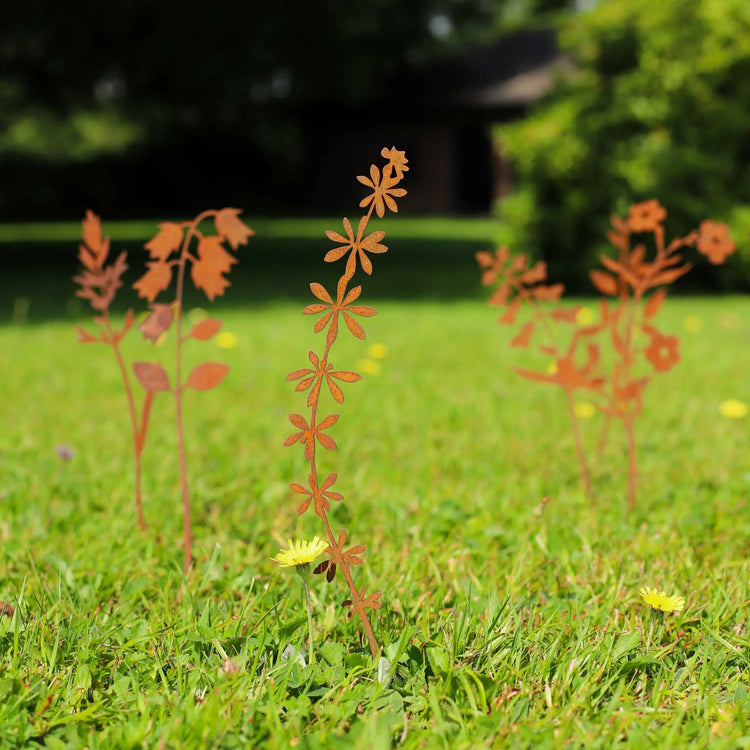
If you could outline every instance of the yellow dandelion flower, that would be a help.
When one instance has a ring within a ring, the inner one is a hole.
[[[697,332],[701,330],[703,326],[701,318],[694,314],[692,314],[685,317],[683,323],[685,330],[692,332]]]
[[[558,367],[557,362],[553,360],[549,362],[546,368],[546,372],[551,375],[554,375],[558,373]]]
[[[575,319],[576,324],[582,326],[591,325],[596,322],[596,315],[594,311],[590,308],[586,307],[582,307],[577,313]]]
[[[736,399],[728,399],[720,404],[719,411],[722,416],[732,419],[741,419],[747,416],[748,412],[748,406],[743,402]]]
[[[371,375],[379,375],[381,371],[381,366],[378,362],[371,359],[363,359],[358,362],[358,369],[362,372]]]
[[[387,348],[385,344],[379,343],[374,343],[368,347],[368,352],[369,356],[373,359],[382,359],[386,357],[387,353]]]
[[[574,412],[577,417],[581,419],[591,419],[596,413],[596,407],[592,404],[588,402],[577,402],[574,406]]]
[[[215,340],[218,347],[224,349],[229,349],[236,348],[238,343],[238,338],[235,333],[227,331],[223,331],[218,333]]]
[[[684,609],[685,601],[683,597],[676,595],[669,596],[663,591],[653,588],[643,587],[640,591],[640,595],[643,599],[652,609],[667,613],[678,612]]]
[[[300,540],[294,541],[290,539],[288,542],[289,549],[283,549],[272,559],[282,567],[299,567],[308,565],[319,556],[328,548],[328,543],[316,536],[310,541]]]

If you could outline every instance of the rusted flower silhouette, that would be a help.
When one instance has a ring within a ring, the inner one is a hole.
[[[634,417],[640,414],[642,410],[642,400],[645,387],[649,383],[649,378],[645,377],[629,381],[622,384],[623,374],[621,365],[616,365],[613,369],[613,396],[610,400],[610,408],[604,407],[604,411],[620,418],[628,415]]]
[[[580,366],[575,363],[571,355],[563,356],[556,360],[554,367],[549,368],[552,372],[541,373],[520,368],[514,368],[515,372],[528,379],[559,385],[566,390],[572,392],[579,389],[598,390],[604,382],[603,378],[595,376],[597,366],[600,360],[599,347],[594,344],[589,344],[587,348],[587,357],[585,362]]]
[[[636,204],[630,207],[628,219],[628,225],[631,232],[655,232],[661,228],[661,223],[666,217],[666,210],[661,206],[657,200],[651,200]]]
[[[361,201],[359,205],[363,208],[374,202],[375,212],[380,219],[384,216],[386,207],[393,212],[398,212],[398,207],[394,198],[406,196],[406,189],[393,187],[401,180],[400,175],[389,175],[388,165],[384,168],[382,179],[379,168],[371,164],[369,180],[366,176],[358,176],[357,180],[364,185],[372,189],[372,193]]]
[[[284,445],[289,446],[294,444],[299,441],[305,445],[305,457],[308,461],[313,458],[315,447],[315,438],[325,448],[331,450],[337,449],[334,439],[322,431],[330,427],[338,421],[338,414],[330,415],[316,425],[309,425],[302,415],[292,414],[288,416],[290,421],[300,431],[293,434],[285,440]]]
[[[308,357],[314,368],[305,368],[289,373],[285,378],[290,381],[300,380],[294,390],[303,391],[312,388],[307,400],[307,405],[311,406],[317,402],[322,382],[325,381],[333,398],[339,403],[343,403],[344,399],[342,390],[333,380],[337,379],[349,383],[357,382],[361,377],[358,373],[347,371],[334,371],[326,360],[322,360],[311,350]]]
[[[312,502],[315,513],[324,519],[326,511],[330,510],[330,501],[339,502],[343,500],[343,494],[329,490],[337,480],[337,473],[330,473],[321,485],[318,485],[316,478],[311,474],[308,478],[309,487],[306,488],[297,483],[292,483],[290,486],[293,491],[298,494],[304,495],[305,499],[298,508],[298,515],[304,514]]]
[[[648,347],[644,350],[646,358],[648,359],[657,371],[664,372],[668,371],[679,362],[680,358],[679,349],[679,341],[677,337],[672,335],[666,336],[655,330],[649,327],[648,331],[651,337]]]
[[[365,590],[363,586],[359,593],[361,600],[361,606],[366,609],[380,609],[383,604],[380,600],[381,592],[376,592],[372,594],[365,596]],[[351,618],[354,612],[353,601],[354,600],[349,599],[342,601],[342,606],[350,608],[346,618]]]
[[[325,262],[333,262],[339,259],[349,251],[345,274],[351,277],[355,272],[357,256],[363,271],[371,276],[373,270],[372,263],[366,253],[380,254],[387,252],[387,247],[379,242],[385,235],[385,231],[375,231],[363,237],[368,221],[367,217],[362,217],[359,222],[356,237],[353,232],[352,226],[348,218],[343,218],[343,223],[346,237],[332,230],[325,231],[328,238],[342,244],[328,252],[324,258]]]
[[[327,558],[314,569],[313,574],[325,573],[328,581],[332,581],[339,569],[351,595],[345,604],[358,614],[368,641],[373,659],[377,659],[379,649],[367,610],[380,608],[380,593],[368,594],[356,586],[351,570],[352,566],[364,564],[361,555],[366,549],[362,544],[343,549],[347,534],[343,528],[336,537],[327,517],[332,502],[343,500],[343,495],[331,489],[336,479],[336,474],[330,474],[319,484],[316,460],[316,440],[329,449],[336,449],[336,443],[323,431],[338,421],[338,415],[332,413],[316,425],[320,395],[324,382],[335,401],[342,404],[344,397],[340,384],[359,381],[361,376],[355,372],[333,369],[329,361],[331,348],[337,339],[341,315],[350,333],[362,340],[366,334],[355,316],[370,317],[377,313],[373,307],[353,304],[360,298],[361,286],[346,289],[359,266],[369,276],[373,269],[370,255],[383,253],[388,249],[381,242],[386,233],[379,231],[365,234],[373,212],[382,218],[386,210],[397,211],[396,199],[406,194],[405,190],[395,187],[408,170],[405,153],[394,148],[381,150],[381,154],[387,161],[381,171],[373,164],[370,169],[370,178],[359,176],[358,181],[373,190],[359,205],[368,209],[360,219],[356,235],[348,218],[343,218],[344,234],[333,231],[326,232],[329,239],[339,244],[327,253],[324,260],[331,263],[348,255],[343,275],[338,280],[335,298],[319,283],[310,284],[310,289],[318,301],[304,308],[303,314],[319,316],[314,326],[315,333],[327,329],[324,352],[320,355],[309,351],[310,366],[289,373],[286,379],[297,382],[295,391],[309,390],[307,405],[310,409],[310,422],[297,413],[288,417],[298,431],[288,437],[284,444],[288,446],[300,442],[305,447],[305,457],[310,466],[307,486],[297,483],[291,485],[292,492],[303,497],[297,512],[302,515],[312,506],[324,524],[328,541]],[[370,349],[372,357],[384,357],[387,351],[381,343]],[[362,360],[379,369],[380,365],[372,360]]]
[[[476,253],[476,259],[479,265],[483,270],[481,278],[482,285],[487,286],[493,284],[497,279],[500,272],[507,262],[510,256],[509,250],[506,246],[502,246],[496,249],[495,254],[485,251],[480,251]],[[490,302],[490,304],[504,304],[504,302]]]
[[[396,174],[396,178],[400,181],[403,177],[404,172],[409,171],[408,162],[404,151],[398,151],[394,146],[390,149],[383,148],[380,155],[387,159],[389,163],[384,169],[384,174],[388,172],[389,174],[391,168],[395,170]]]
[[[723,263],[729,255],[733,253],[735,249],[735,242],[731,239],[729,227],[725,224],[709,220],[705,220],[699,225],[697,247],[700,252],[707,257],[711,263],[717,265]]]
[[[511,258],[507,247],[501,246],[493,254],[482,251],[476,253],[477,262],[483,270],[481,282],[485,285],[497,283],[499,277],[503,277],[489,299],[488,304],[496,306],[506,306],[506,310],[498,321],[503,324],[513,324],[524,299],[529,301],[558,302],[564,290],[564,285],[560,284],[547,285],[543,283],[547,277],[547,265],[543,260],[527,268],[527,258],[525,254]],[[522,330],[513,340],[511,346],[527,347],[534,329],[533,323],[527,323]]]
[[[357,286],[346,292],[347,278],[345,274],[339,281],[337,287],[337,298],[335,303],[330,295],[320,283],[310,283],[310,289],[315,296],[325,304],[316,303],[306,306],[302,313],[308,315],[317,314],[327,311],[316,323],[314,327],[314,332],[320,332],[330,323],[327,335],[327,344],[330,348],[338,333],[338,322],[339,314],[343,315],[346,326],[354,336],[360,339],[364,339],[365,335],[363,327],[351,316],[373,317],[377,311],[369,306],[355,306],[350,304],[358,299],[361,294],[362,286]]]
[[[511,258],[504,247],[491,254],[483,251],[476,256],[482,271],[482,283],[496,286],[489,302],[504,307],[499,323],[513,325],[523,310],[530,308],[531,319],[527,316],[510,342],[510,346],[523,348],[535,343],[539,352],[552,359],[545,371],[515,370],[528,379],[559,385],[565,390],[582,474],[589,496],[591,488],[583,445],[575,419],[591,415],[591,407],[582,412],[570,396],[577,388],[593,391],[600,398],[593,407],[605,413],[599,445],[601,452],[606,444],[611,417],[621,421],[628,437],[628,504],[634,506],[638,470],[634,422],[641,411],[644,390],[654,373],[636,377],[635,365],[642,354],[655,372],[666,372],[680,361],[679,342],[676,336],[666,336],[648,324],[657,315],[667,295],[667,287],[693,267],[683,260],[681,249],[695,246],[714,263],[721,263],[736,249],[726,225],[704,220],[698,229],[665,243],[663,223],[667,211],[654,199],[631,206],[627,220],[614,216],[608,237],[618,251],[617,257],[599,256],[605,270],[595,269],[590,272],[591,281],[598,291],[612,299],[600,301],[599,322],[592,311],[579,307],[564,309],[557,305],[549,312],[535,302],[542,300],[558,301],[563,285],[546,285],[546,268],[542,262],[529,269],[524,255]],[[588,360],[581,366],[580,345],[595,336],[602,336],[613,351],[614,358],[599,358],[598,344],[589,344]],[[572,323],[576,328],[566,349],[559,348],[549,321]],[[631,245],[632,233],[653,233],[654,251],[649,250],[650,242]],[[647,345],[637,343],[637,333],[643,331],[649,338]],[[545,343],[538,342],[545,331],[548,337]]]

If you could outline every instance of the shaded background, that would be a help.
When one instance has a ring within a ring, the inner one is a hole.
[[[590,290],[585,272],[602,250],[610,213],[624,213],[631,202],[657,197],[670,210],[668,232],[684,233],[708,216],[729,222],[742,252],[750,224],[750,8],[742,0],[612,0],[605,2],[537,0],[369,0],[343,9],[340,0],[221,2],[199,7],[169,0],[78,4],[11,1],[6,10],[0,54],[0,223],[79,219],[89,207],[107,219],[185,218],[208,206],[242,206],[247,217],[352,213],[361,192],[355,180],[387,145],[406,150],[410,160],[409,197],[400,204],[405,215],[496,216],[498,225],[484,237],[414,237],[413,269],[426,258],[450,272],[465,267],[474,251],[500,240],[550,262],[550,275],[577,291]],[[12,232],[0,236],[4,268],[48,267],[61,258],[62,246],[27,242]],[[704,263],[678,289],[748,289],[747,268],[739,256],[718,270]],[[294,246],[272,241],[261,253],[268,264],[297,256]],[[454,293],[476,293],[472,266]],[[417,294],[430,288],[430,275],[423,275]],[[63,264],[51,270],[54,279],[71,270]]]

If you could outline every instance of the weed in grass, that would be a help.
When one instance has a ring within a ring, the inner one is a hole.
[[[229,283],[225,275],[237,261],[223,246],[227,242],[233,250],[246,243],[253,231],[238,218],[239,209],[225,208],[220,210],[208,210],[199,214],[191,221],[179,223],[169,222],[161,223],[158,234],[145,245],[151,257],[147,271],[134,285],[140,296],[146,298],[151,306],[151,312],[139,327],[145,337],[155,342],[167,332],[174,322],[176,330],[174,386],[170,384],[169,376],[161,364],[151,362],[134,362],[133,367],[136,377],[145,390],[147,399],[158,392],[167,391],[174,393],[183,511],[184,571],[188,571],[192,564],[192,547],[193,537],[183,422],[182,395],[186,387],[203,391],[215,388],[226,376],[230,368],[222,363],[206,362],[196,365],[184,381],[182,377],[182,344],[190,338],[202,341],[211,340],[220,330],[222,322],[215,318],[206,318],[194,323],[189,333],[183,334],[183,315],[182,304],[186,270],[189,262],[191,278],[197,289],[203,290],[210,301],[223,294]],[[176,268],[176,299],[169,304],[155,303],[156,297],[170,286]],[[199,228],[201,223],[212,219],[216,234],[206,234]],[[197,242],[195,252],[190,252],[193,239]]]
[[[139,416],[130,380],[120,347],[121,342],[134,323],[134,314],[132,308],[128,309],[123,328],[117,332],[112,326],[109,310],[118,288],[122,286],[122,276],[127,269],[126,252],[121,252],[112,263],[107,263],[110,246],[109,238],[102,237],[100,218],[89,210],[83,220],[82,243],[79,247],[79,259],[84,267],[83,272],[73,280],[80,286],[75,295],[88,301],[93,309],[100,314],[93,320],[99,327],[99,335],[95,336],[77,325],[78,341],[85,343],[104,343],[112,348],[120,371],[128,405],[133,443],[135,480],[135,499],[137,522],[142,531],[146,529],[142,498],[141,467],[141,458],[145,442],[153,393],[147,389]]]
[[[381,219],[387,209],[397,213],[396,199],[406,194],[405,189],[397,187],[408,169],[405,153],[394,148],[381,150],[381,155],[388,161],[381,171],[375,164],[371,165],[369,177],[359,176],[357,180],[373,191],[360,202],[360,208],[370,207],[360,219],[355,233],[348,218],[343,219],[345,236],[333,231],[327,231],[328,238],[339,245],[327,253],[324,260],[331,263],[347,257],[344,273],[338,281],[335,300],[320,283],[311,283],[310,289],[319,302],[307,306],[302,312],[306,315],[321,315],[313,327],[316,333],[326,330],[325,348],[321,356],[310,350],[309,359],[312,367],[296,370],[286,376],[289,381],[298,381],[295,391],[310,391],[305,404],[311,409],[309,422],[301,414],[291,414],[289,419],[297,431],[286,439],[285,445],[301,444],[310,467],[307,486],[297,483],[290,485],[293,491],[305,497],[298,509],[300,516],[311,507],[323,522],[328,542],[327,559],[313,570],[317,574],[325,573],[330,583],[339,569],[352,595],[342,605],[350,608],[348,616],[356,612],[359,616],[370,646],[373,659],[377,658],[379,648],[366,610],[381,608],[380,592],[366,594],[364,587],[358,589],[352,575],[352,566],[363,564],[364,544],[345,548],[348,532],[342,528],[337,535],[332,530],[327,514],[331,501],[342,501],[343,495],[331,489],[337,479],[337,474],[331,473],[320,483],[316,458],[317,443],[329,450],[337,449],[334,439],[325,431],[338,421],[339,414],[331,414],[318,421],[318,410],[321,391],[324,383],[336,403],[343,404],[343,391],[336,381],[352,383],[361,379],[358,373],[334,369],[330,361],[330,352],[338,337],[340,317],[355,338],[365,339],[365,331],[354,316],[371,317],[377,313],[373,307],[354,304],[361,295],[362,286],[348,288],[358,266],[370,276],[374,268],[368,254],[382,254],[388,249],[381,242],[385,235],[383,231],[366,232],[373,210]]]
[[[312,615],[309,587],[310,569],[310,564],[326,550],[329,545],[317,536],[310,542],[300,540],[295,543],[289,540],[289,549],[281,550],[273,560],[282,567],[294,567],[302,581],[304,589],[308,623],[308,652],[310,663],[315,661],[314,657]]]
[[[600,441],[600,452],[604,450],[613,417],[622,423],[627,437],[628,459],[628,506],[635,507],[638,470],[635,421],[642,411],[643,394],[653,375],[671,370],[680,360],[679,339],[656,328],[653,321],[667,295],[667,287],[690,270],[692,265],[684,262],[680,250],[693,246],[713,264],[721,264],[735,251],[735,244],[726,225],[708,220],[702,222],[699,228],[666,244],[663,224],[667,212],[655,199],[631,206],[627,219],[613,217],[608,239],[620,251],[617,260],[604,255],[599,257],[606,270],[593,269],[589,275],[596,290],[616,300],[611,308],[607,300],[600,300],[598,317],[592,322],[580,306],[566,309],[557,305],[564,289],[562,284],[546,285],[546,264],[542,261],[527,269],[526,255],[512,257],[505,246],[494,253],[479,252],[476,259],[483,270],[482,284],[497,286],[488,303],[506,307],[498,322],[513,325],[523,306],[530,308],[531,316],[510,343],[515,347],[529,347],[536,331],[541,328],[546,339],[537,347],[545,356],[554,358],[553,366],[544,371],[513,368],[527,379],[558,385],[564,390],[582,476],[588,496],[592,495],[591,482],[578,420],[585,412],[575,406],[574,395],[577,390],[589,391],[596,399],[595,407],[605,415]],[[573,324],[574,328],[565,347],[559,345],[553,323]],[[632,244],[633,235],[653,235],[653,254],[648,261],[646,243]],[[602,357],[602,338],[612,356]],[[552,309],[541,307],[540,302],[556,302]]]

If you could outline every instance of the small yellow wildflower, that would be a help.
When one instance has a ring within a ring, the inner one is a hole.
[[[702,321],[700,317],[694,314],[692,314],[685,317],[683,323],[685,330],[692,332],[699,332],[702,328]]]
[[[668,613],[681,611],[685,605],[685,601],[683,597],[676,595],[669,596],[663,591],[652,588],[644,587],[640,589],[640,594],[643,599],[652,609]]]
[[[386,357],[387,353],[387,348],[385,344],[379,343],[374,343],[368,347],[368,352],[369,356],[373,359],[382,359]]]
[[[300,567],[308,565],[327,549],[328,543],[316,536],[310,541],[298,540],[296,541],[288,540],[289,549],[283,549],[272,559],[282,567]]]
[[[371,375],[379,375],[381,371],[381,366],[378,362],[371,359],[363,359],[358,362],[358,369],[362,372]]]
[[[732,419],[741,419],[747,416],[748,412],[748,406],[743,402],[736,399],[728,399],[720,404],[719,411],[722,416]]]
[[[227,331],[222,331],[217,334],[216,339],[216,343],[219,348],[228,349],[236,348],[238,343],[238,338],[235,333]]]
[[[588,419],[593,417],[596,413],[596,407],[592,404],[588,402],[577,402],[574,406],[574,412],[577,417],[581,419]]]
[[[557,362],[553,360],[549,362],[546,368],[546,372],[551,375],[554,375],[558,373],[558,367]]]
[[[592,325],[596,320],[596,314],[591,308],[587,307],[582,307],[577,313],[575,319],[576,324],[584,326],[588,325]]]

